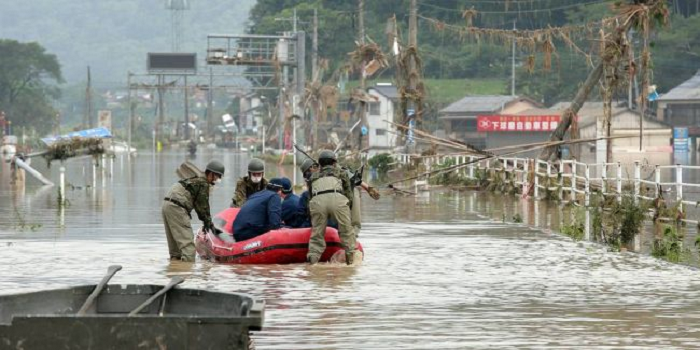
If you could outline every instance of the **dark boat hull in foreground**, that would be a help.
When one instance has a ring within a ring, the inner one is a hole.
[[[76,314],[90,293],[95,289],[94,285],[11,295],[0,295],[0,349],[169,349],[249,349],[249,330],[261,330],[264,318],[264,302],[244,294],[213,292],[195,289],[175,288],[158,298],[136,315],[130,317],[127,315],[163,287],[155,285],[107,285],[84,315]]]

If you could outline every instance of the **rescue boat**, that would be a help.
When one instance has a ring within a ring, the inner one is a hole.
[[[311,228],[284,228],[271,231],[259,236],[245,241],[235,242],[233,238],[233,222],[240,208],[228,208],[217,214],[213,219],[214,225],[222,231],[218,234],[200,229],[195,238],[196,249],[199,256],[214,262],[234,264],[281,264],[304,263],[308,252],[308,244],[311,233]],[[328,262],[334,254],[344,251],[341,245],[339,235],[336,229],[327,226],[325,234],[326,248],[319,261]],[[356,244],[356,250],[364,252],[359,240]]]

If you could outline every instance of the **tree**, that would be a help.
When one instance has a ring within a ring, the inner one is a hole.
[[[45,132],[51,129],[56,112],[52,106],[51,99],[58,97],[60,91],[54,83],[63,83],[60,66],[55,55],[47,53],[39,43],[23,43],[13,40],[1,39],[0,44],[0,105],[0,109],[5,110],[9,120],[17,127],[27,126],[41,132]]]

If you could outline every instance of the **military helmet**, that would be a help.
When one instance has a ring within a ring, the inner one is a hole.
[[[216,160],[213,160],[208,163],[205,170],[219,175],[223,177],[225,170],[225,169],[224,165],[220,162]]]
[[[336,153],[330,150],[322,150],[319,155],[319,161],[323,159],[336,160],[337,160]]]
[[[260,159],[256,158],[253,158],[249,161],[248,166],[248,172],[252,172],[256,173],[265,171],[265,166],[264,162]]]
[[[300,171],[303,173],[307,172],[315,163],[314,159],[308,158],[301,163],[300,167]]]

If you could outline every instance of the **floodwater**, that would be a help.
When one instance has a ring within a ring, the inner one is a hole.
[[[700,277],[695,269],[671,264],[641,254],[608,252],[605,247],[589,242],[574,242],[549,230],[495,219],[512,204],[495,201],[492,196],[471,192],[427,192],[411,197],[384,196],[379,202],[363,197],[364,228],[359,238],[366,250],[365,262],[352,268],[340,265],[232,266],[199,261],[194,264],[169,263],[159,207],[164,194],[175,178],[174,169],[185,158],[181,153],[143,154],[130,162],[122,158],[106,164],[104,179],[99,169],[94,180],[90,160],[68,160],[66,180],[74,186],[67,194],[70,204],[63,212],[56,207],[57,188],[39,188],[34,179],[27,179],[25,191],[11,188],[6,164],[0,172],[0,294],[98,282],[111,263],[125,266],[113,279],[114,283],[166,283],[170,275],[187,275],[185,286],[248,293],[266,300],[265,330],[253,334],[258,349],[470,349],[577,348],[683,349],[700,347],[700,330],[696,323],[700,314]],[[236,176],[244,169],[248,156],[217,151],[194,160],[201,166],[213,157],[222,159],[228,170],[223,186],[215,188],[212,203],[214,213],[228,206]],[[544,210],[536,216],[538,226],[553,227],[559,213]],[[59,163],[48,170],[36,160],[36,167],[49,173],[52,180],[58,180]],[[268,170],[273,176],[282,170]]]

